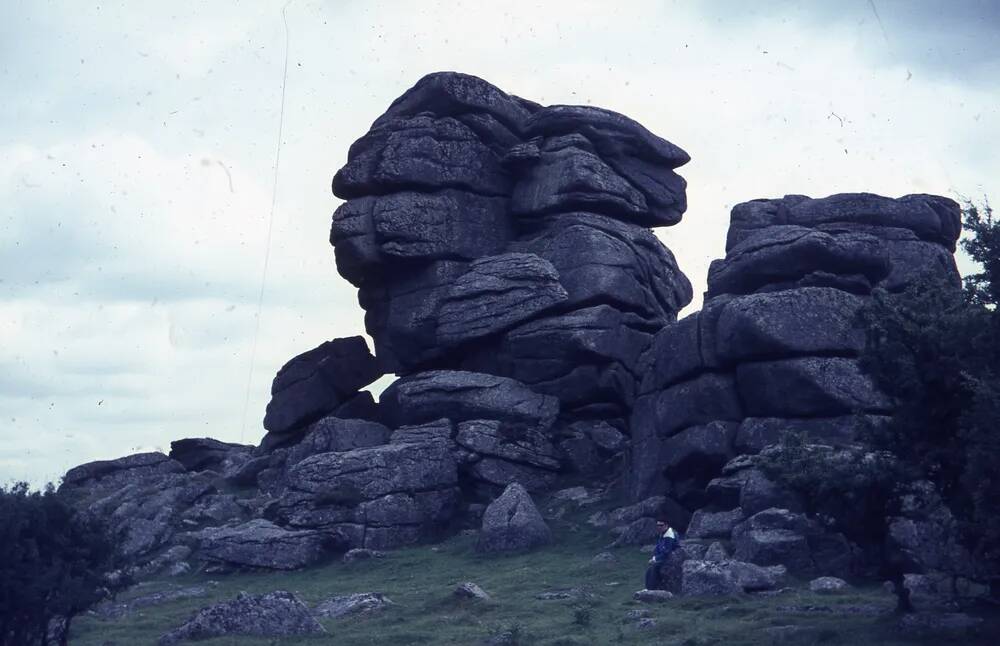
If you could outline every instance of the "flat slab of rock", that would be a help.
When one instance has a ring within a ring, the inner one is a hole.
[[[391,426],[420,424],[446,418],[456,423],[471,420],[497,420],[503,422],[504,428],[546,432],[552,425],[559,411],[559,404],[556,398],[536,393],[523,384],[512,379],[474,372],[437,370],[424,372],[399,379],[388,387],[380,398],[380,406]]]
[[[741,593],[743,591],[732,571],[721,564],[706,561],[688,560],[682,564],[681,594],[687,596],[722,596]]]
[[[318,604],[313,611],[316,616],[327,618],[338,618],[349,616],[367,615],[382,611],[393,605],[392,601],[381,593],[367,592],[333,597]]]
[[[365,500],[372,500],[388,494],[450,488],[458,482],[457,467],[453,453],[441,442],[394,444],[357,449],[345,452],[329,452],[311,456],[303,460],[290,469],[287,475],[288,484],[294,489],[327,498],[335,497],[356,503]]]
[[[455,345],[503,331],[517,324],[534,318],[546,310],[568,298],[567,293],[559,281],[559,274],[550,262],[534,254],[524,253],[507,253],[499,255],[483,257],[470,263],[467,273],[457,279],[442,301],[438,316],[437,339],[443,346]]]
[[[478,551],[485,553],[519,551],[526,550],[546,544],[551,541],[551,533],[526,489],[517,482],[507,486],[503,494],[491,503],[484,512],[482,526],[476,547]]]
[[[307,607],[293,594],[284,590],[258,595],[252,595],[242,592],[233,600],[213,605],[199,610],[193,618],[178,628],[162,636],[158,642],[160,646],[167,646],[190,640],[199,640],[231,635],[273,637],[304,636],[326,634],[325,630],[310,613]]]
[[[197,543],[197,553],[200,558],[232,566],[286,570],[301,568],[321,560],[331,546],[330,536],[318,531],[284,529],[264,519],[255,519],[237,526],[209,528],[190,534]]]

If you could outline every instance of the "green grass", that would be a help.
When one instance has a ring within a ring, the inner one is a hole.
[[[647,557],[637,548],[618,549],[619,566],[591,566],[590,559],[608,543],[607,533],[592,530],[575,517],[550,523],[556,536],[552,546],[531,553],[501,557],[484,557],[475,553],[469,537],[456,537],[437,546],[422,546],[392,552],[384,559],[346,564],[336,562],[300,572],[252,573],[213,577],[194,575],[150,583],[141,590],[142,595],[167,585],[194,585],[216,580],[207,597],[184,599],[143,610],[127,618],[113,622],[86,615],[74,621],[70,643],[80,646],[155,644],[160,635],[185,622],[199,607],[232,598],[240,591],[259,593],[281,589],[293,591],[309,604],[337,595],[359,592],[382,592],[396,604],[385,612],[374,616],[322,621],[329,633],[326,637],[288,639],[233,637],[197,642],[207,646],[273,644],[339,645],[477,644],[499,631],[514,631],[519,643],[555,646],[616,644],[743,645],[782,643],[807,644],[879,644],[946,643],[940,640],[906,641],[891,617],[827,615],[781,611],[780,606],[878,605],[890,610],[894,600],[877,585],[860,587],[848,595],[819,596],[802,589],[775,597],[677,598],[659,606],[632,602],[632,593],[640,588]],[[475,581],[493,597],[491,602],[458,601],[451,595],[456,585],[465,581]],[[534,598],[539,592],[576,587],[595,595],[587,602],[569,600],[539,601]],[[651,629],[639,630],[624,621],[627,611],[644,607],[658,623]],[[782,641],[764,629],[777,626],[800,626],[804,629]],[[992,616],[982,632],[998,634],[1000,620]],[[996,643],[987,638],[978,643]]]

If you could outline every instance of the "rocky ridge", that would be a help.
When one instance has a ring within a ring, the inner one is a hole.
[[[893,199],[867,194],[753,200],[733,208],[725,258],[712,263],[703,309],[677,322],[677,314],[691,299],[691,285],[650,227],[675,225],[686,209],[685,181],[674,171],[689,160],[687,153],[622,115],[589,106],[539,106],[466,74],[440,73],[425,77],[395,101],[350,148],[347,163],[334,176],[333,193],[347,201],[334,213],[331,234],[339,273],[357,287],[374,353],[361,336],[331,340],[290,360],[275,377],[263,425],[268,432],[256,448],[199,438],[174,441],[170,454],[150,453],[83,465],[68,472],[61,489],[83,510],[109,519],[123,549],[143,574],[161,571],[300,568],[349,550],[385,550],[480,526],[483,551],[526,549],[551,539],[531,496],[581,482],[617,487],[633,505],[591,520],[615,529],[612,546],[642,545],[655,538],[655,517],[666,512],[686,532],[691,552],[677,565],[677,590],[688,589],[745,590],[778,578],[777,567],[796,575],[829,575],[849,570],[855,548],[805,514],[801,501],[777,485],[749,459],[793,430],[832,447],[853,443],[864,425],[883,423],[892,406],[860,370],[857,360],[864,341],[854,319],[875,288],[899,291],[927,273],[958,285],[953,253],[961,214],[952,200],[922,194]],[[919,492],[892,527],[899,548],[917,554],[953,521]],[[377,401],[364,388],[388,372],[399,376]],[[933,558],[962,559],[954,544]]]

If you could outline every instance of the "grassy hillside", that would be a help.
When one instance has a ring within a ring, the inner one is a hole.
[[[376,616],[321,621],[330,633],[322,638],[276,639],[225,638],[203,641],[207,646],[266,644],[335,644],[339,646],[387,644],[478,644],[492,636],[507,632],[507,644],[572,645],[624,644],[742,645],[784,643],[805,644],[948,644],[938,637],[921,640],[901,634],[890,612],[894,599],[877,585],[862,586],[849,594],[833,596],[812,595],[796,581],[796,590],[771,597],[677,598],[659,606],[634,602],[631,594],[640,587],[648,556],[635,547],[616,550],[618,565],[593,565],[590,560],[608,543],[607,534],[589,527],[576,517],[551,523],[556,539],[553,546],[527,554],[503,557],[484,557],[473,552],[473,539],[463,535],[436,546],[422,546],[393,552],[383,559],[345,564],[338,561],[306,571],[286,573],[257,573],[209,577],[201,574],[148,583],[119,598],[142,595],[171,586],[204,584],[213,579],[207,596],[180,600],[144,609],[125,619],[110,621],[91,616],[80,617],[74,624],[70,643],[79,646],[154,644],[160,635],[186,621],[199,607],[234,597],[238,591],[258,593],[282,589],[292,591],[311,604],[332,596],[360,592],[382,592],[396,604]],[[459,601],[451,595],[457,584],[468,580],[477,583],[493,597],[490,602]],[[536,600],[537,593],[578,587],[593,596],[587,599]],[[962,638],[959,643],[997,643],[985,635],[998,634],[1000,619],[990,616],[976,639]],[[640,628],[626,614],[637,609],[647,609],[656,626]]]

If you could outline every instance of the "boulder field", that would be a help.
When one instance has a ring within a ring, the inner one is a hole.
[[[333,177],[333,192],[345,202],[334,212],[330,237],[339,274],[356,287],[373,351],[362,336],[329,340],[291,359],[275,376],[258,446],[245,446],[200,437],[175,441],[169,454],[149,453],[82,465],[66,473],[61,489],[80,509],[107,519],[137,572],[299,568],[350,550],[385,550],[479,527],[482,551],[519,551],[553,540],[531,498],[579,483],[614,491],[627,506],[599,522],[619,524],[615,545],[644,544],[664,511],[691,537],[691,557],[677,569],[688,588],[750,590],[782,568],[796,575],[833,575],[849,565],[855,548],[808,516],[796,496],[771,481],[749,459],[792,430],[833,448],[854,443],[864,425],[883,423],[893,406],[858,367],[864,340],[855,320],[876,287],[898,292],[928,274],[959,285],[953,254],[960,229],[960,208],[948,198],[915,194],[896,199],[861,193],[814,199],[797,195],[746,202],[733,207],[724,258],[711,263],[703,310],[676,320],[693,295],[690,283],[652,228],[677,224],[686,210],[685,181],[676,170],[690,160],[686,152],[623,115],[592,106],[543,106],[504,92],[477,77],[448,72],[428,75],[397,99],[348,150],[347,162]],[[929,515],[899,518],[897,541],[919,554]],[[398,377],[376,400],[365,388],[386,373]]]

